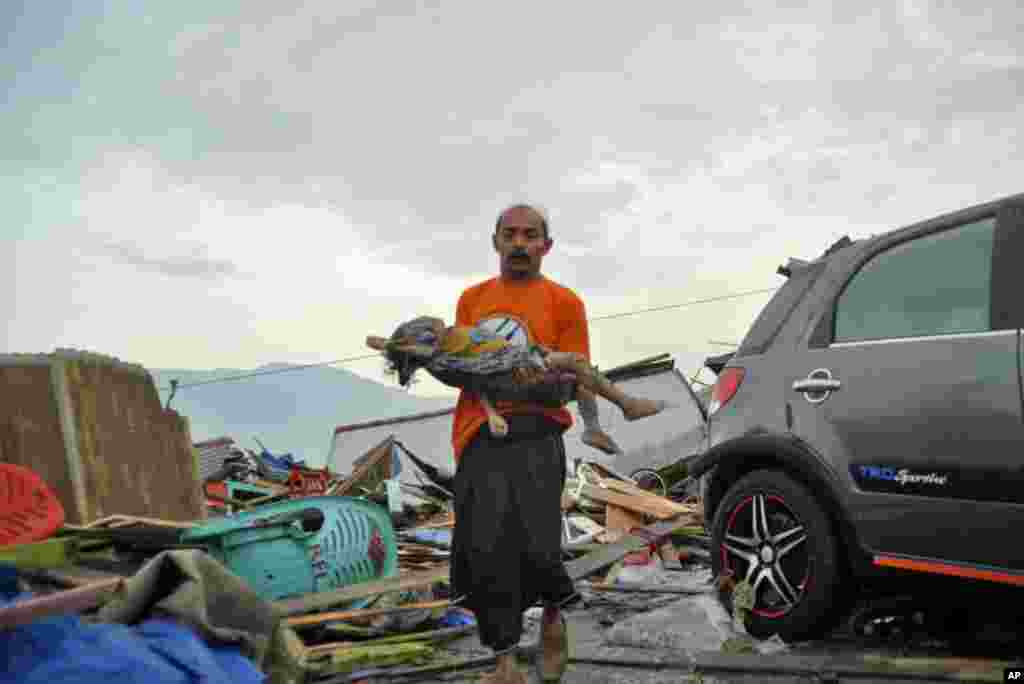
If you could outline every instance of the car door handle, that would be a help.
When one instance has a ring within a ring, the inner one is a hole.
[[[792,390],[803,393],[818,392],[831,392],[841,388],[841,381],[830,377],[809,377],[801,380],[793,381]]]
[[[828,369],[816,369],[808,374],[803,380],[798,380],[792,384],[794,391],[801,392],[805,394],[809,394],[813,392],[827,394],[835,391],[844,385],[834,377]]]
[[[818,368],[809,373],[807,377],[794,381],[792,385],[793,390],[802,394],[808,403],[817,405],[827,401],[841,386],[841,382],[834,378],[830,370],[826,368]]]

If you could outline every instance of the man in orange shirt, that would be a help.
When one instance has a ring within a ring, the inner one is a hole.
[[[573,420],[566,408],[497,400],[493,404],[509,425],[508,435],[499,439],[490,434],[484,409],[475,393],[462,390],[455,409],[452,440],[457,468],[455,480],[455,524],[451,560],[452,593],[466,596],[465,606],[476,614],[481,642],[497,653],[497,668],[482,680],[494,684],[521,684],[527,680],[516,664],[515,651],[522,634],[524,610],[543,601],[541,667],[544,681],[559,681],[568,661],[568,637],[561,608],[577,594],[562,562],[561,499],[567,468],[563,436]],[[466,289],[458,299],[456,325],[485,327],[515,344],[539,344],[555,351],[574,352],[589,360],[589,334],[584,303],[573,291],[540,275],[541,262],[553,246],[545,217],[536,208],[518,204],[500,213],[492,240],[500,261],[500,275]]]

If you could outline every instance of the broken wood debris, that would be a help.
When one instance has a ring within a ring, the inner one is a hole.
[[[219,515],[266,510],[264,506],[287,499],[301,501],[324,495],[359,498],[385,507],[398,534],[381,542],[398,562],[394,576],[352,582],[334,591],[316,591],[271,602],[289,651],[303,671],[301,679],[333,677],[332,681],[357,681],[375,673],[388,680],[491,665],[493,657],[441,663],[440,643],[475,632],[473,617],[448,590],[451,536],[424,534],[431,531],[449,532],[456,524],[450,505],[451,483],[392,436],[368,450],[347,477],[303,466],[263,468],[254,473],[241,461],[217,470],[216,482],[231,481],[231,487],[203,487],[209,514]],[[566,568],[580,589],[602,594],[675,594],[704,593],[695,582],[690,586],[660,585],[629,580],[632,563],[673,563],[709,560],[701,500],[658,495],[610,467],[590,462],[587,475],[567,483],[561,506],[564,515]],[[16,625],[55,613],[87,613],[120,590],[132,573],[124,563],[163,548],[179,548],[177,534],[205,524],[207,520],[173,521],[130,515],[108,515],[98,520],[65,526],[50,539],[4,550],[0,559],[14,566],[20,579],[60,589],[0,610],[0,626]],[[946,660],[942,663],[914,660],[874,662],[864,659],[844,671],[841,663],[826,662],[827,671],[853,677],[862,671],[897,671],[906,675],[924,671],[987,672],[994,664]],[[766,659],[763,654],[752,658],[718,656],[677,663],[694,672],[753,672],[800,671],[801,660]],[[404,452],[429,478],[419,486],[397,482],[393,458]],[[621,660],[576,658],[571,662],[643,667]],[[304,519],[294,519],[286,533],[297,537],[310,532]],[[396,504],[395,492],[409,495],[423,505]],[[318,573],[324,548],[309,551]],[[666,477],[657,490],[672,493],[672,478]],[[96,574],[96,568],[115,569],[122,574]],[[807,675],[820,673],[820,664]]]
[[[566,539],[566,552],[579,556],[565,564],[571,578],[581,580],[599,573],[634,552],[649,549],[662,553],[672,554],[671,537],[695,530],[704,532],[694,506],[683,506],[623,483],[604,488],[604,479],[595,481],[599,496],[606,493],[613,503],[604,505],[604,515],[592,515],[579,507],[568,486],[564,504],[566,524],[584,533],[573,538],[604,533],[608,523],[622,535],[608,543],[587,543],[574,546],[570,537]],[[396,536],[403,570],[399,577],[353,585],[338,591],[275,602],[276,608],[287,616],[287,625],[304,631],[343,621],[348,624],[365,623],[368,618],[403,615],[425,610],[451,608],[458,602],[449,598],[431,601],[414,601],[382,609],[372,608],[316,613],[355,599],[407,593],[415,589],[425,590],[448,582],[449,573],[445,537],[432,538],[429,532],[443,531],[455,526],[454,514],[446,510],[434,520],[422,522],[399,532]],[[326,653],[331,653],[330,665],[316,667],[319,676],[334,673],[342,676],[360,665],[374,665],[381,674],[399,676],[394,666],[405,657],[415,660],[418,655],[411,650],[399,654],[386,646],[417,643],[423,644],[473,633],[477,626],[472,623],[389,636],[360,639],[354,633],[340,642],[318,642],[312,635],[306,638],[306,652],[311,664]],[[438,671],[427,667],[406,669],[406,675]],[[425,571],[416,571],[417,564],[438,563]],[[622,591],[628,592],[636,587],[623,587]],[[461,669],[462,665],[453,665],[450,669]],[[682,592],[670,589],[669,594]]]
[[[389,615],[426,609],[443,608],[453,605],[451,600],[437,600],[424,602],[412,603],[396,607],[380,609],[362,609],[315,614],[287,618],[286,624],[293,627],[297,627],[322,624],[327,622],[351,620]]]
[[[329,608],[358,599],[375,596],[390,592],[398,592],[430,586],[448,580],[450,572],[447,563],[443,566],[432,570],[415,573],[409,573],[402,576],[356,584],[336,591],[310,594],[294,599],[281,600],[274,602],[275,607],[287,616],[299,615]]]
[[[436,661],[438,644],[476,632],[474,615],[459,607],[460,597],[448,595],[452,531],[456,523],[450,500],[450,480],[434,482],[429,468],[421,469],[429,477],[420,488],[409,485],[401,490],[423,504],[412,508],[406,499],[396,508],[395,454],[410,451],[391,437],[374,446],[358,460],[350,477],[339,477],[325,470],[288,480],[302,483],[299,492],[283,483],[258,476],[240,463],[216,472],[223,480],[207,480],[203,487],[210,515],[247,518],[284,500],[296,502],[326,496],[354,497],[378,504],[388,511],[395,532],[388,542],[399,568],[395,575],[351,583],[334,590],[319,591],[268,601],[286,633],[290,656],[309,677],[342,677],[369,667],[388,673]],[[26,573],[38,586],[59,587],[55,592],[19,605],[19,612],[5,611],[3,617],[15,625],[55,610],[89,612],[126,581],[132,571],[95,577],[93,568],[123,568],[122,556],[144,563],[142,557],[160,550],[183,548],[179,540],[199,534],[208,521],[171,521],[133,515],[110,515],[82,525],[65,525],[53,540],[17,552]],[[609,567],[636,551],[649,550],[672,555],[671,537],[696,529],[703,530],[697,509],[645,491],[615,473],[595,467],[585,482],[568,482],[563,499],[567,569],[573,580],[599,579]],[[308,509],[300,507],[251,527],[254,534],[269,530],[268,525],[295,525],[295,532],[309,531]],[[635,591],[637,587],[619,587],[620,592]]]
[[[8,629],[33,622],[41,618],[62,614],[84,612],[99,605],[122,588],[125,579],[115,578],[61,591],[51,594],[28,599],[11,605],[0,607],[0,629]]]
[[[612,505],[661,520],[666,520],[676,516],[695,513],[694,507],[681,505],[652,495],[641,496],[634,493],[627,493],[613,487],[613,483],[609,483],[607,487],[601,487],[590,484],[583,484],[580,490],[581,495],[593,500]]]
[[[443,499],[436,499],[402,517],[393,516],[399,572],[397,576],[351,584],[335,591],[314,593],[272,602],[303,678],[328,682],[359,681],[372,675],[404,681],[491,665],[494,658],[449,659],[439,645],[477,631],[472,614],[458,607],[459,597],[448,596],[450,531],[457,522]],[[661,585],[625,579],[632,562],[653,562],[659,555],[664,569],[671,563],[709,560],[701,501],[690,499],[682,502],[651,493],[613,473],[594,467],[584,481],[569,479],[562,502],[565,530],[566,569],[580,590],[603,594],[679,596],[717,592],[715,587]],[[721,653],[668,663],[580,657],[569,662],[624,667],[678,668],[697,673],[818,674],[823,666],[842,680],[881,674],[931,681],[989,681],[1003,663],[937,659],[868,659],[846,664],[833,660],[812,666],[795,656]],[[142,551],[147,535],[156,547],[173,539],[175,531],[188,530],[196,524],[130,516],[109,516],[83,526],[64,526],[52,549],[66,549],[69,556],[88,555],[101,540]],[[19,606],[22,612],[0,611],[0,625],[19,624],[53,612],[87,612],[122,587],[123,577],[96,578],[52,568],[28,568],[25,575],[70,588]],[[323,494],[340,491],[390,507],[387,499],[381,497],[380,476],[389,474],[391,449],[376,446],[355,471],[358,483],[335,478]],[[287,496],[277,484],[273,494],[230,502],[239,510],[254,510]],[[18,555],[38,567],[42,556],[33,548]]]

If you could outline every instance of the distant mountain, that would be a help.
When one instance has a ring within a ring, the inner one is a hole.
[[[392,418],[450,408],[455,399],[426,398],[408,394],[396,384],[390,385],[364,378],[345,369],[332,367],[298,368],[290,364],[271,364],[255,369],[149,369],[160,391],[161,400],[166,404],[171,379],[177,379],[180,385],[171,407],[189,419],[193,442],[224,436],[233,437],[242,447],[258,449],[253,437],[258,437],[274,454],[289,453],[315,467],[324,466],[334,429],[340,425]],[[704,355],[688,352],[675,353],[677,367],[688,376],[703,363]],[[252,373],[294,369],[225,382],[186,387],[190,384]]]
[[[258,437],[274,454],[289,453],[315,467],[324,466],[334,429],[340,425],[389,418],[448,408],[454,404],[454,400],[425,398],[408,394],[397,386],[392,387],[364,378],[344,369],[328,367],[303,368],[227,382],[188,387],[189,384],[250,373],[290,368],[289,364],[272,364],[255,369],[178,370],[172,369],[150,370],[159,389],[162,402],[166,403],[171,379],[178,379],[179,387],[170,407],[189,419],[193,441],[197,442],[222,436],[232,437],[245,448],[259,449],[252,437]]]

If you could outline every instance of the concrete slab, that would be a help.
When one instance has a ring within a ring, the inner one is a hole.
[[[683,598],[665,607],[627,619],[609,629],[605,641],[610,645],[670,649],[679,654],[691,655],[706,651],[720,651],[726,641],[737,636],[730,628],[709,616],[709,606],[704,604],[714,599],[704,596]]]
[[[689,596],[583,590],[585,602],[566,612],[572,641],[571,654],[578,662],[571,663],[561,684],[664,684],[684,682],[707,684],[803,684],[828,680],[832,672],[838,681],[856,681],[866,684],[890,684],[907,679],[907,673],[892,667],[871,667],[872,657],[923,657],[952,655],[942,646],[914,647],[898,643],[871,646],[841,630],[820,641],[783,645],[783,651],[775,655],[772,641],[756,641],[734,629],[731,618],[712,593]],[[643,575],[644,584],[661,584],[698,590],[709,586],[710,570],[692,567],[684,571],[649,570]],[[490,652],[481,646],[476,635],[445,645],[443,649],[456,658],[490,656]],[[522,646],[535,646],[539,635],[539,609],[525,615]],[[446,673],[422,682],[467,682],[476,680],[489,666],[467,671]],[[530,684],[541,684],[533,667],[523,663]],[[943,681],[943,677],[918,674],[918,681]],[[912,669],[918,673],[925,668],[917,663]]]

